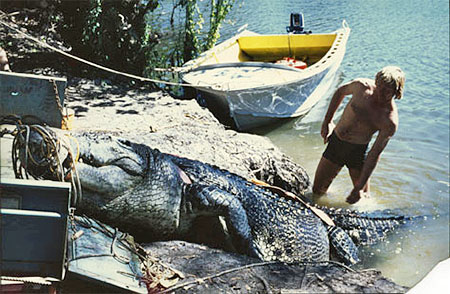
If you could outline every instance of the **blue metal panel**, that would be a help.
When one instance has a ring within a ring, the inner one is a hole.
[[[64,266],[66,253],[68,219],[70,198],[70,184],[57,182],[7,179],[1,181],[0,186],[1,193],[0,226],[1,250],[0,254],[2,275],[27,276],[31,275],[61,279],[64,275]]]
[[[70,203],[70,184],[66,183],[50,181],[20,180],[22,179],[1,179],[0,185],[1,189],[1,208],[18,209],[44,211],[51,211],[63,214],[68,214]]]

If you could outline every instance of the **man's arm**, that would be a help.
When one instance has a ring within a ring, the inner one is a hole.
[[[325,144],[328,140],[328,138],[330,129],[330,125],[332,122],[333,117],[339,106],[342,102],[345,96],[353,94],[357,89],[360,83],[357,79],[343,85],[337,89],[333,96],[331,100],[326,114],[323,121],[321,129],[321,135],[324,140]]]
[[[378,135],[373,145],[368,154],[362,169],[359,179],[355,184],[353,189],[346,201],[351,204],[356,203],[360,198],[360,192],[364,187],[375,168],[378,162],[382,152],[384,150],[390,139],[395,133],[397,128],[397,124],[391,122],[387,127],[380,130]]]

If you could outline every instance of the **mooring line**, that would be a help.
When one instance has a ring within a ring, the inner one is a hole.
[[[0,23],[6,27],[20,34],[44,47],[46,47],[52,50],[65,56],[76,60],[80,62],[105,71],[119,75],[125,76],[130,78],[145,82],[149,82],[158,83],[175,86],[198,87],[191,84],[171,82],[143,77],[128,73],[123,72],[106,67],[84,59],[73,55],[46,43],[15,28],[4,22],[1,18],[9,15],[4,12],[0,10]],[[166,69],[156,68],[155,71],[164,71],[170,72],[175,71],[182,68],[170,68]],[[206,88],[209,86],[200,86]],[[191,70],[190,68],[185,71]],[[181,72],[181,70],[178,71]]]

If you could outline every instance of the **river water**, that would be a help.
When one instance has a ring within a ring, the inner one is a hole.
[[[306,29],[319,33],[331,32],[339,27],[344,18],[352,30],[348,41],[346,55],[340,69],[334,91],[338,85],[357,77],[373,78],[376,72],[384,66],[392,64],[401,67],[406,73],[404,97],[398,103],[400,124],[397,132],[388,144],[372,177],[372,197],[351,206],[345,204],[345,199],[352,186],[345,167],[332,184],[328,193],[317,200],[319,204],[332,206],[347,207],[361,210],[396,209],[407,215],[428,215],[427,219],[403,227],[385,241],[375,246],[363,248],[361,268],[377,268],[385,275],[401,285],[413,286],[439,261],[449,257],[449,39],[449,0],[424,1],[418,0],[354,0],[314,1],[292,0],[275,1],[269,0],[247,0],[243,3],[235,5],[229,17],[230,23],[225,23],[221,29],[222,39],[232,36],[241,25],[248,24],[248,29],[260,33],[284,33],[291,12],[304,12]],[[325,147],[320,136],[320,126],[332,94],[332,90],[304,117],[289,121],[282,125],[261,129],[256,132],[266,136],[295,161],[305,167],[312,180],[318,162]],[[342,107],[336,114],[335,119],[341,115]]]

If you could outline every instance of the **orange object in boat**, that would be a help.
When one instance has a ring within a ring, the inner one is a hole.
[[[286,65],[292,67],[299,69],[305,69],[307,68],[307,64],[305,62],[288,57],[286,57],[276,62],[278,64]]]

